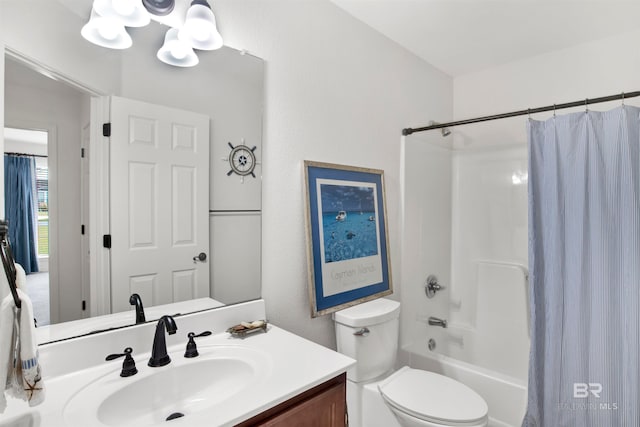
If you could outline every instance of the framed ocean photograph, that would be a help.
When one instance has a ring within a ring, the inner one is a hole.
[[[304,170],[306,197],[306,222],[309,294],[312,317],[331,313],[350,306],[393,293],[391,277],[383,170],[379,170],[309,161],[304,161]]]

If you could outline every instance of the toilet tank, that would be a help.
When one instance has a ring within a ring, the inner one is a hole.
[[[359,382],[370,380],[389,372],[394,368],[398,347],[399,320],[400,302],[381,298],[338,311],[333,314],[336,330],[337,351],[355,359],[358,363],[347,371],[348,380]]]

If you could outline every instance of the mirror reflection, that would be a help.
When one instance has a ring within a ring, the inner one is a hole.
[[[25,286],[32,297],[43,342],[136,322],[135,303],[130,303],[131,294],[139,294],[148,321],[166,314],[183,313],[260,298],[261,174],[261,128],[263,97],[263,60],[228,47],[212,51],[197,51],[200,63],[193,68],[172,67],[155,58],[168,27],[152,21],[147,27],[130,29],[132,47],[117,51],[93,45],[81,37],[80,30],[90,17],[91,0],[62,0],[38,2],[38,7],[22,0],[6,0],[0,3],[1,33],[5,53],[4,82],[4,157],[33,159],[34,202],[29,211],[35,232],[32,241],[35,264]],[[169,151],[125,153],[117,147],[146,143],[169,147]],[[124,117],[125,126],[115,125],[121,103],[134,109]],[[150,250],[161,248],[163,241],[176,250],[168,255]],[[102,137],[103,124],[113,122],[112,137]],[[205,120],[203,127],[191,127],[190,116]],[[5,206],[14,206],[9,194],[4,194]],[[112,248],[105,248],[106,236],[111,236]]]

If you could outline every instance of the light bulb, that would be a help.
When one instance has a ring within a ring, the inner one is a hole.
[[[201,19],[196,19],[191,22],[190,25],[191,36],[196,40],[201,42],[207,40],[211,31],[211,23]]]
[[[182,41],[189,43],[193,48],[203,50],[213,50],[223,47],[223,41],[221,36],[217,29],[215,21],[215,17],[208,3],[204,0],[194,0],[187,12],[184,25],[180,30],[179,37]]]
[[[199,61],[197,56],[189,44],[188,44],[178,39],[178,29],[172,28],[166,32],[164,44],[157,53],[157,58],[163,62],[174,66],[185,67],[189,67],[197,65]]]
[[[134,3],[130,0],[112,0],[112,4],[113,8],[117,13],[121,15],[128,16],[132,15],[135,10]]]
[[[122,24],[116,18],[109,18],[101,16],[92,8],[90,21],[82,27],[81,34],[85,39],[99,46],[114,49],[126,49],[132,45],[132,40]]]
[[[181,43],[174,43],[170,48],[171,55],[175,58],[179,60],[183,59],[187,56],[188,52],[185,46]]]
[[[118,36],[120,32],[118,25],[112,20],[104,19],[103,24],[98,29],[98,34],[106,40],[111,40],[109,41],[115,40]]]
[[[102,17],[113,19],[117,19],[121,25],[128,27],[139,27],[146,26],[150,21],[150,16],[142,4],[142,0],[94,0],[93,5],[93,9]]]

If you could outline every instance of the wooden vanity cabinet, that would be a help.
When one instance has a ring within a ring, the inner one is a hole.
[[[346,427],[346,374],[344,373],[280,404],[252,418],[237,425],[237,427]]]

